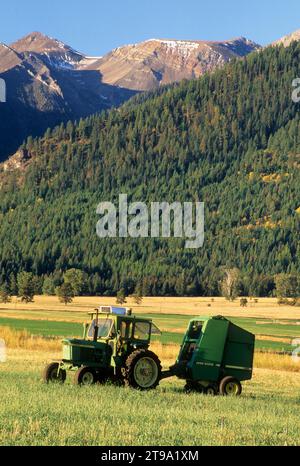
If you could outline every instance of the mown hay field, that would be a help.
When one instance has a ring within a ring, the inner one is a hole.
[[[173,379],[162,381],[155,391],[145,392],[109,385],[97,385],[89,387],[79,387],[72,385],[71,378],[63,385],[46,385],[42,383],[41,374],[44,364],[52,357],[59,357],[59,353],[19,349],[8,351],[8,361],[0,366],[0,445],[204,445],[299,445],[300,424],[299,413],[300,387],[300,374],[289,371],[262,369],[255,369],[253,379],[245,383],[241,397],[213,397],[197,394],[186,394],[183,390],[183,382]]]

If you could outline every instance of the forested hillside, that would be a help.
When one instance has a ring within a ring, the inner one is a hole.
[[[21,270],[31,271],[40,276],[52,275],[58,284],[63,271],[72,267],[79,268],[88,273],[89,293],[114,293],[122,287],[129,293],[138,285],[143,285],[143,294],[197,294],[210,295],[218,293],[218,274],[221,266],[237,266],[242,272],[242,293],[264,295],[272,292],[274,274],[300,270],[299,228],[300,224],[300,130],[299,105],[291,100],[293,78],[299,76],[300,44],[294,43],[289,47],[269,48],[228,65],[223,69],[194,81],[185,82],[150,95],[136,97],[120,108],[48,131],[43,138],[28,141],[22,148],[28,160],[22,167],[0,173],[1,190],[0,211],[1,218],[0,243],[1,279],[8,282]],[[96,236],[96,206],[101,200],[117,202],[119,193],[128,193],[130,201],[191,201],[200,200],[205,202],[205,241],[202,249],[186,250],[182,239],[101,239]]]

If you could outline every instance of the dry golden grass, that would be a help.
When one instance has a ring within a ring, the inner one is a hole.
[[[277,342],[286,343],[290,344],[292,339],[287,337],[278,337],[271,335],[264,335],[256,334],[255,338],[257,339],[255,340],[272,341]]]
[[[143,313],[180,314],[191,315],[212,315],[221,314],[225,316],[240,317],[254,317],[272,319],[300,319],[300,307],[296,307],[285,305],[278,305],[276,298],[259,298],[257,303],[248,298],[248,305],[244,308],[240,307],[239,298],[232,303],[223,298],[183,297],[144,297],[141,305],[136,305],[132,298],[128,298],[125,306],[132,307],[136,312]],[[39,312],[43,311],[43,319],[52,319],[59,320],[61,315],[61,320],[66,320],[67,315],[69,320],[84,320],[88,311],[100,305],[109,305],[117,303],[115,297],[76,297],[72,303],[66,306],[60,303],[56,296],[36,296],[34,303],[25,304],[14,298],[11,303],[4,304],[0,304],[0,316],[7,317],[30,318],[40,318]]]
[[[48,351],[46,352],[61,350],[61,339],[50,339],[32,335],[25,330],[19,331],[12,329],[9,327],[0,327],[0,338],[4,340],[7,347],[8,348],[32,350],[41,351]]]
[[[162,362],[163,366],[169,366],[175,363],[177,357],[179,353],[180,347],[180,346],[174,343],[175,344],[163,344],[159,342],[153,342],[152,344],[151,342],[150,350],[157,354]]]
[[[280,370],[292,372],[300,372],[300,362],[294,361],[291,355],[285,354],[286,355],[277,354],[269,352],[256,352],[254,358],[254,367],[257,368],[269,369],[276,370]]]
[[[269,352],[255,352],[254,363],[254,368],[260,368],[276,370],[298,372],[300,373],[300,362],[295,362],[290,355],[285,355],[277,354]],[[174,344],[170,344],[164,345],[158,342],[151,343],[150,349],[156,353],[160,358],[164,366],[174,364],[179,352],[179,345]]]

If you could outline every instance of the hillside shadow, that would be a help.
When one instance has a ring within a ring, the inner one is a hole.
[[[60,70],[51,68],[50,73],[42,74],[38,80],[31,75],[32,71],[31,66],[17,67],[0,74],[0,78],[5,79],[7,91],[7,103],[0,103],[0,163],[14,153],[28,136],[38,137],[43,135],[48,128],[52,128],[69,120],[73,121],[114,107],[118,107],[139,92],[103,83],[101,73],[93,70]]]

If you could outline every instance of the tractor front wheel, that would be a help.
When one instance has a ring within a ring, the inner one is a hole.
[[[242,387],[240,382],[235,378],[231,376],[227,376],[221,380],[219,388],[220,394],[225,396],[229,395],[234,396],[238,396],[240,395],[242,391]]]
[[[74,384],[77,385],[92,385],[96,383],[97,381],[97,377],[96,373],[93,368],[87,367],[80,367],[75,374],[74,380]]]
[[[156,354],[151,351],[144,349],[135,350],[135,351],[128,356],[124,367],[122,371],[125,385],[142,390],[154,389],[159,383],[162,369],[160,361]]]
[[[43,379],[45,383],[53,382],[60,383],[64,383],[66,379],[66,371],[62,369],[59,368],[59,363],[49,363],[45,368],[43,374]]]

